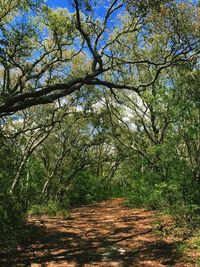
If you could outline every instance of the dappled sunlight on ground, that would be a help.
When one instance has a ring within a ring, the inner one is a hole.
[[[115,199],[100,203],[100,204],[73,209],[70,218],[64,219],[55,217],[49,218],[30,218],[30,224],[34,226],[35,230],[35,234],[14,252],[1,253],[0,266],[14,266],[19,267],[24,266],[41,267],[45,266],[52,267],[56,266],[61,267],[78,267],[101,266],[126,267],[133,266],[138,267],[187,266],[195,266],[184,263],[182,263],[176,252],[174,240],[156,235],[153,230],[153,223],[156,219],[156,213],[142,209],[133,209],[123,206],[123,199]]]

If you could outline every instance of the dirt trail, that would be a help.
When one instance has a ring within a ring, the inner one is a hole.
[[[29,221],[37,228],[36,234],[26,241],[26,243],[19,247],[18,251],[0,255],[0,266],[14,266],[19,267],[24,266],[41,267],[45,266],[52,267],[56,266],[61,267],[87,267],[91,266],[120,267],[127,267],[131,266],[138,267],[149,267],[174,266],[178,267],[185,266],[195,266],[184,263],[177,255],[175,245],[172,240],[156,235],[152,230],[153,226],[152,222],[156,220],[156,213],[141,209],[133,209],[123,206],[123,199],[115,199],[100,203],[100,204],[73,209],[69,219],[51,218],[42,218],[44,219],[33,218]]]

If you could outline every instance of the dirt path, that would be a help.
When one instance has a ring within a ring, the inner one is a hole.
[[[140,209],[131,209],[123,205],[122,199],[114,199],[92,206],[87,206],[79,208],[73,210],[69,219],[51,218],[47,218],[40,220],[36,218],[32,219],[30,223],[35,225],[37,229],[36,234],[15,252],[0,255],[0,266],[15,266],[19,267],[24,266],[41,267],[45,266],[52,267],[56,266],[61,267],[67,266],[72,267],[105,266],[126,267],[130,266],[141,267],[149,267],[174,266],[178,267],[185,266],[195,266],[193,265],[187,265],[181,261],[176,252],[175,245],[171,239],[157,236],[152,229],[152,222],[156,220],[156,213]]]

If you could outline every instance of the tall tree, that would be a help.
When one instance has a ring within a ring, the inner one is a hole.
[[[96,3],[85,1],[84,5],[79,0],[72,0],[71,5],[72,13],[66,8],[52,9],[38,2],[36,9],[30,1],[13,1],[9,4],[5,1],[1,1],[0,38],[0,112],[1,116],[8,115],[35,105],[51,103],[55,100],[73,93],[85,86],[103,86],[110,89],[126,89],[138,92],[142,91],[154,83],[163,69],[167,68],[180,61],[187,61],[199,52],[199,32],[198,9],[194,4],[178,3],[171,4],[171,1],[162,1],[158,9],[148,1],[144,2],[132,1],[131,6],[131,12],[126,10],[126,5],[120,0],[109,0],[101,15],[99,15],[101,6]],[[140,76],[137,74],[140,69]]]

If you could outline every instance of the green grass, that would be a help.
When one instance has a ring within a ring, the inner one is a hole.
[[[61,209],[57,203],[49,201],[45,206],[44,204],[40,205],[33,205],[29,211],[28,210],[28,215],[41,216],[60,216],[66,218],[67,218],[71,215],[70,214],[69,210]]]
[[[178,255],[183,255],[185,252],[186,254],[186,252],[188,248],[188,244],[187,244],[183,242],[177,242],[176,247],[176,251]]]

